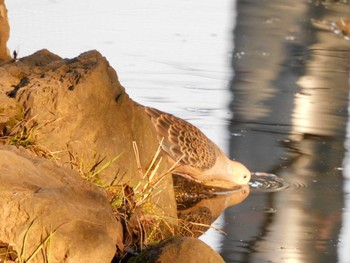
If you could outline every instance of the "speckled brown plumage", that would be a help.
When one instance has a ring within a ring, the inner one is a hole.
[[[148,107],[144,107],[145,111],[150,117],[157,133],[158,140],[162,142],[162,148],[168,155],[173,163],[178,162],[172,173],[212,186],[216,186],[230,188],[238,184],[247,184],[250,179],[250,172],[243,164],[229,159],[219,148],[219,147],[208,138],[196,127],[184,120],[173,115]]]
[[[180,163],[199,169],[204,170],[213,167],[216,161],[216,153],[215,149],[216,145],[211,142],[199,129],[187,122],[170,114],[165,113],[155,109],[147,107],[145,110],[151,117],[154,123],[159,137],[164,138],[163,142],[163,146],[168,154],[175,160],[179,160],[181,157]]]

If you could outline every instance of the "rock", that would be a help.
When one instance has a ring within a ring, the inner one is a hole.
[[[11,58],[8,50],[6,45],[9,38],[9,29],[10,31],[7,14],[7,10],[5,5],[4,0],[0,0],[0,62],[8,60]]]
[[[8,83],[2,85],[3,94],[15,101],[22,107],[27,120],[34,118],[37,128],[35,134],[35,144],[43,146],[53,152],[59,152],[59,161],[70,167],[72,155],[76,157],[76,162],[81,164],[88,170],[101,158],[105,158],[106,162],[123,153],[118,161],[111,164],[102,174],[102,179],[107,182],[111,181],[118,170],[120,174],[128,173],[122,182],[139,182],[140,177],[132,144],[134,140],[138,145],[142,167],[146,167],[149,163],[158,146],[156,136],[152,141],[152,130],[149,125],[149,120],[145,115],[128,96],[118,80],[116,73],[101,54],[96,51],[87,52],[74,59],[63,59],[47,50],[41,50],[30,56],[26,57],[15,63],[5,65],[1,79],[8,80]]]
[[[78,173],[55,164],[51,161],[35,156],[28,151],[11,146],[1,146],[0,152],[0,242],[10,243],[19,254],[25,245],[23,259],[27,260],[34,251],[43,243],[43,247],[31,262],[46,262],[45,258],[50,258],[50,262],[111,262],[118,246],[122,248],[123,231],[121,225],[115,218],[104,192],[80,177]]]
[[[136,263],[141,262],[156,263],[171,263],[175,262],[180,263],[189,263],[187,262],[196,263],[217,263],[224,262],[221,256],[212,249],[206,244],[202,241],[195,238],[173,237],[161,242],[145,251],[139,256],[130,260],[129,262]]]
[[[105,58],[97,51],[89,51],[73,59],[63,59],[47,50],[41,50],[32,55],[4,65],[0,69],[0,113],[3,105],[12,105],[3,108],[5,118],[2,123],[0,114],[0,126],[10,130],[9,120],[21,115],[35,127],[30,139],[36,145],[48,150],[62,165],[85,172],[90,171],[97,163],[101,162],[97,169],[105,165],[95,180],[107,185],[113,182],[119,184],[128,184],[133,187],[139,183],[150,164],[159,144],[150,120],[139,104],[132,101],[120,84],[116,73]],[[168,215],[176,217],[176,206],[173,192],[171,175],[167,175],[159,186],[167,191],[162,191],[154,200]],[[165,173],[170,166],[164,157],[158,169],[159,176]],[[138,149],[138,159],[135,155],[135,143]]]

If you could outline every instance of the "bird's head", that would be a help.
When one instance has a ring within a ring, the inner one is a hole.
[[[232,177],[231,180],[237,184],[243,185],[248,184],[251,178],[251,172],[247,169],[248,168],[239,162],[235,161],[230,161],[228,167],[228,171],[231,177]]]
[[[251,178],[251,172],[242,164],[236,161],[231,161],[233,160],[225,159],[227,160],[225,164],[226,170],[222,173],[214,173],[211,175],[205,175],[205,180],[200,180],[203,184],[221,188],[232,189],[242,185],[247,185]]]

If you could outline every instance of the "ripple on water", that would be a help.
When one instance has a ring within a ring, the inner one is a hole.
[[[308,188],[307,184],[299,182],[289,181],[285,180],[274,174],[261,172],[254,172],[256,173],[252,173],[252,175],[251,179],[249,183],[251,190],[255,191],[266,192],[273,192],[280,191],[286,189],[293,189]]]

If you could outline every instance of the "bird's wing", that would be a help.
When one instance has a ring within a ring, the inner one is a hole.
[[[164,151],[166,151],[170,157],[176,161],[180,159],[180,163],[186,165],[202,170],[208,169],[214,166],[216,159],[216,153],[215,149],[217,146],[210,140],[196,127],[184,120],[174,116],[149,107],[145,107],[145,111],[150,117],[155,126],[159,140],[163,139],[162,147]]]

